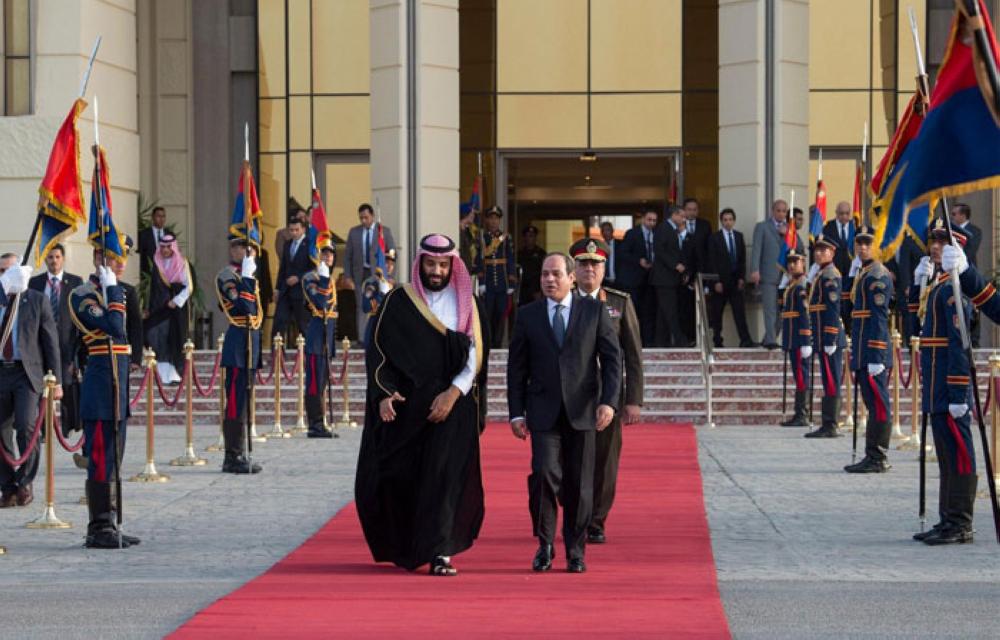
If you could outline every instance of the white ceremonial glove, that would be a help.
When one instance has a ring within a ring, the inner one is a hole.
[[[964,273],[968,268],[969,264],[964,252],[962,249],[951,245],[947,245],[943,247],[942,256],[942,267],[947,273],[957,269],[959,274]]]
[[[800,347],[800,354],[802,359],[808,359],[812,354],[812,347],[807,345]]]
[[[0,277],[0,283],[3,287],[4,293],[8,295],[15,295],[23,292],[28,289],[28,282],[30,278],[32,269],[30,267],[18,265],[10,268]]]
[[[828,345],[830,346],[825,346],[824,349],[825,353],[831,356],[835,353],[837,349],[837,345]]]
[[[514,288],[512,287],[508,287],[506,291],[507,295],[513,295],[514,291]]]
[[[478,292],[479,296],[484,296],[486,291],[486,286],[481,284],[478,287]]]
[[[868,364],[867,368],[869,375],[873,376],[877,376],[884,372],[886,368],[883,364]]]
[[[328,278],[330,275],[330,269],[325,263],[321,262],[317,267],[317,275],[322,278]]]
[[[256,271],[256,264],[255,260],[252,256],[248,256],[243,259],[241,267],[241,273],[242,277],[253,278]]]
[[[99,281],[101,285],[105,290],[110,287],[117,285],[117,278],[111,268],[104,266],[99,266],[98,271]]]
[[[850,267],[849,272],[849,277],[853,277],[857,275],[861,267],[861,262],[860,257],[856,256],[853,260]]]
[[[914,271],[914,280],[919,282],[925,280],[933,274],[933,266],[929,256],[923,256]]]
[[[378,285],[380,293],[387,294],[391,290],[391,286],[388,281],[384,280],[380,280]]]
[[[960,404],[948,404],[948,410],[950,414],[953,418],[960,418],[967,414],[969,410],[969,405],[964,403]]]
[[[783,289],[787,288],[789,281],[787,274],[783,274],[781,279],[778,285],[778,289]]]
[[[811,266],[807,274],[807,281],[812,283],[816,276],[819,272],[820,268],[819,264],[814,262]]]

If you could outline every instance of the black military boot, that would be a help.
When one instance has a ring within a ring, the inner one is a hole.
[[[887,461],[885,453],[888,447],[888,441],[891,429],[889,422],[879,422],[869,419],[866,429],[865,438],[865,456],[860,462],[845,466],[844,470],[849,473],[885,473],[891,468]],[[884,440],[885,447],[881,446]]]
[[[322,398],[319,394],[311,396],[305,395],[305,404],[309,425],[307,435],[310,438],[331,438],[335,436],[324,425],[322,406]]]
[[[822,417],[821,428],[803,435],[807,438],[835,438],[840,436],[837,426],[837,418],[839,406],[839,398],[835,396],[829,397],[824,395],[821,399],[821,407]]]
[[[225,454],[222,471],[227,473],[242,474],[254,474],[259,472],[263,469],[259,464],[253,463],[252,465],[245,455],[244,449],[246,436],[242,422],[238,420],[225,420],[223,424],[223,431]]]
[[[792,418],[780,423],[782,427],[806,427],[811,426],[807,417],[806,404],[806,392],[795,391],[794,400],[794,414]]]
[[[949,508],[949,502],[951,497],[950,488],[952,474],[949,466],[943,457],[939,457],[938,461],[940,477],[939,486],[939,504],[938,508],[939,520],[931,529],[914,534],[913,539],[917,541],[922,541],[944,527],[947,523],[947,516]],[[935,437],[935,442],[937,445],[937,440]]]
[[[115,525],[115,516],[111,503],[111,488],[109,482],[100,482],[87,479],[85,487],[88,503],[89,519],[85,544],[86,548],[110,549],[127,548],[131,545],[125,536],[119,537],[119,533]]]
[[[935,532],[923,539],[924,543],[933,546],[952,544],[961,544],[973,542],[973,531],[972,527],[974,503],[976,494],[977,478],[976,474],[962,475],[955,474],[951,480],[949,488],[949,501],[947,519],[944,525]]]

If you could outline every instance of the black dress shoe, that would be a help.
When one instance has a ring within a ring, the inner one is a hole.
[[[764,346],[762,347],[767,350],[775,350],[781,348],[779,347],[781,346],[776,343],[770,343],[762,345]]]
[[[227,455],[223,462],[222,472],[237,474],[254,474],[259,473],[262,469],[261,465],[254,463],[251,464],[248,458],[244,455],[237,456]]]
[[[582,573],[586,572],[586,566],[584,560],[581,558],[573,558],[569,560],[567,567],[567,572],[572,573]]]
[[[973,542],[973,530],[963,527],[947,524],[922,540],[926,544],[932,546],[951,544],[964,544]]]
[[[918,541],[923,541],[927,538],[935,534],[946,525],[943,521],[936,524],[929,530],[916,533],[912,536],[913,540]]]
[[[599,530],[590,530],[587,535],[587,539],[588,543],[597,544],[604,544],[606,541],[606,537],[603,531]]]
[[[430,575],[437,576],[453,576],[457,575],[457,571],[450,561],[441,556],[437,556],[431,562],[429,570]]]
[[[785,427],[806,427],[811,426],[808,420],[803,417],[793,416],[793,417],[780,423],[779,422],[780,426]]]
[[[804,434],[804,438],[836,438],[842,436],[835,427],[820,427],[822,428]]]
[[[744,341],[740,341],[739,348],[753,348],[759,345],[757,345],[757,344],[752,341],[748,340]]]
[[[307,438],[333,438],[334,436],[331,432],[325,429],[315,430],[310,429],[307,433]]]
[[[876,460],[867,456],[859,462],[851,465],[844,466],[845,472],[852,473],[886,473],[891,467],[886,460]]]
[[[533,571],[540,572],[548,571],[551,567],[554,554],[554,547],[550,544],[544,544],[540,546],[535,555],[532,566]]]

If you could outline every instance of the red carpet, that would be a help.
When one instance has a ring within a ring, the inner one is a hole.
[[[261,576],[203,610],[171,636],[176,638],[269,637],[387,638],[514,637],[729,638],[729,630],[719,595],[704,507],[694,431],[690,426],[646,425],[626,427],[617,500],[608,522],[608,544],[587,546],[587,574],[567,574],[560,542],[552,572],[534,575],[529,568],[538,543],[530,535],[526,480],[529,464],[529,444],[514,439],[504,423],[489,426],[482,443],[486,496],[486,518],[480,538],[471,550],[456,557],[457,578],[439,578],[372,563],[352,504],[341,511],[309,540]]]

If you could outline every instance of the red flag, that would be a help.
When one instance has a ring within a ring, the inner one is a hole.
[[[787,228],[785,236],[785,245],[790,250],[795,249],[797,245],[797,234],[795,218],[793,212],[789,212]]]
[[[319,264],[320,260],[320,253],[322,248],[331,244],[332,235],[328,223],[320,192],[317,188],[312,189],[311,224],[312,243],[310,247],[310,256],[315,264]]]
[[[52,246],[60,241],[64,236],[75,232],[78,224],[86,221],[83,204],[79,152],[79,136],[77,128],[78,117],[88,104],[82,99],[77,99],[58,131],[51,150],[45,175],[39,188],[39,208],[41,228],[36,245],[37,252],[36,267],[40,265]]]
[[[817,183],[817,189],[815,206],[821,217],[823,222],[826,222],[827,218],[827,195],[825,185],[821,178]]]
[[[230,239],[236,238],[247,239],[250,244],[259,250],[260,244],[260,222],[263,216],[256,190],[253,174],[249,162],[243,160],[236,198],[229,228]]]
[[[863,178],[863,168],[859,162],[856,169],[856,173],[854,189],[852,214],[856,227],[860,227],[862,218],[862,200]]]

